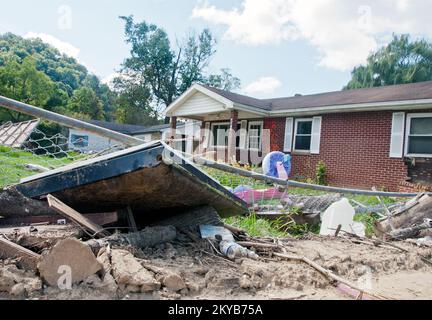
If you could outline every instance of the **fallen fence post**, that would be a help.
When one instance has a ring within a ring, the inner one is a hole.
[[[329,192],[338,193],[362,195],[374,196],[407,198],[416,197],[418,193],[409,193],[387,192],[365,190],[333,187],[310,184],[289,180],[285,180],[267,176],[262,174],[249,171],[233,167],[226,164],[219,163],[208,159],[200,158],[194,158],[201,164],[208,167],[219,170],[262,181],[288,187],[288,186],[306,189]],[[431,195],[432,193],[425,193]]]

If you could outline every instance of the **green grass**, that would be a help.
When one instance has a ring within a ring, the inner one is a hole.
[[[245,230],[249,234],[253,236],[262,236],[283,237],[288,235],[295,236],[301,236],[310,232],[319,234],[320,225],[315,226],[294,224],[290,224],[288,228],[282,222],[276,221],[271,222],[263,219],[258,219],[253,215],[247,217],[237,217],[228,219],[225,223],[234,225]],[[205,168],[206,172],[219,181],[222,185],[233,189],[240,185],[252,186],[255,189],[264,189],[273,187],[273,185],[252,179],[214,169]],[[366,235],[369,236],[374,233],[374,222],[379,219],[378,215],[371,213],[363,213],[356,215],[354,220],[365,224],[366,230]],[[355,195],[345,195],[348,199],[356,201],[366,206],[376,206],[380,204],[379,200],[375,196]],[[312,196],[326,195],[328,192],[293,187],[289,189],[288,193],[293,195]],[[398,199],[386,197],[382,197],[383,201],[387,206],[396,203]],[[280,199],[262,201],[261,204],[272,205],[276,205],[280,204]]]
[[[225,223],[239,228],[247,232],[250,236],[259,237],[286,237],[287,233],[280,230],[275,223],[267,220],[257,218],[256,215],[252,215],[245,217],[234,217],[228,218],[224,220]]]
[[[36,155],[30,152],[23,151],[10,148],[11,147],[0,146],[0,188],[11,184],[18,183],[20,179],[34,174],[36,173],[24,167],[28,164],[34,164],[49,168],[54,168],[68,164],[72,162],[72,157],[76,160],[80,158],[79,154],[73,153],[68,154],[68,157],[64,156],[60,158],[56,158],[48,156]]]

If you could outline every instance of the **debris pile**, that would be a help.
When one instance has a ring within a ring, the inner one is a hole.
[[[139,232],[138,240],[130,236],[136,233],[117,233],[96,239],[89,237],[77,224],[62,226],[54,225],[31,227],[0,229],[2,244],[7,243],[16,251],[0,249],[0,296],[19,299],[195,299],[203,298],[232,299],[258,298],[271,299],[299,299],[340,298],[383,299],[392,297],[391,292],[383,290],[376,291],[358,284],[357,279],[365,275],[365,265],[381,276],[392,276],[396,271],[411,270],[422,273],[430,267],[426,261],[432,256],[431,248],[414,246],[405,241],[395,245],[391,242],[363,238],[341,232],[340,236],[310,236],[304,239],[280,239],[251,237],[241,230],[221,223],[217,226],[204,225],[191,227],[161,226],[147,227]],[[230,255],[227,244],[235,245],[237,249],[248,254]],[[43,244],[36,245],[35,238]],[[25,255],[28,250],[34,254]]]

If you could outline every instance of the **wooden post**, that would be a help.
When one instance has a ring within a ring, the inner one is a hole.
[[[230,128],[228,132],[228,146],[227,151],[228,163],[231,163],[236,162],[236,137],[238,126],[238,112],[237,110],[233,110],[231,111],[230,124]]]
[[[169,136],[169,140],[168,144],[172,147],[174,148],[175,143],[174,141],[177,128],[177,116],[176,118],[175,116],[170,118],[170,127]]]

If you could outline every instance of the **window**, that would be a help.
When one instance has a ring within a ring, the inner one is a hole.
[[[295,135],[294,150],[297,151],[308,151],[308,153],[311,149],[312,131],[313,122],[313,119],[296,119],[295,124]]]
[[[254,122],[249,122],[248,134],[249,148],[250,149],[261,150],[262,146],[262,138],[263,126],[263,122],[256,121]]]
[[[72,134],[71,137],[71,143],[72,143],[74,147],[81,148],[88,147],[89,145],[89,137],[86,135],[80,135]]]
[[[230,123],[226,122],[228,123],[216,123],[212,124],[213,144],[213,146],[225,147],[228,146],[228,132],[230,128]],[[240,144],[240,139],[239,132],[241,125],[239,121],[238,126],[236,132],[236,148],[239,148]]]
[[[406,154],[409,156],[432,156],[432,112],[427,114],[409,114],[407,118],[407,137]]]

